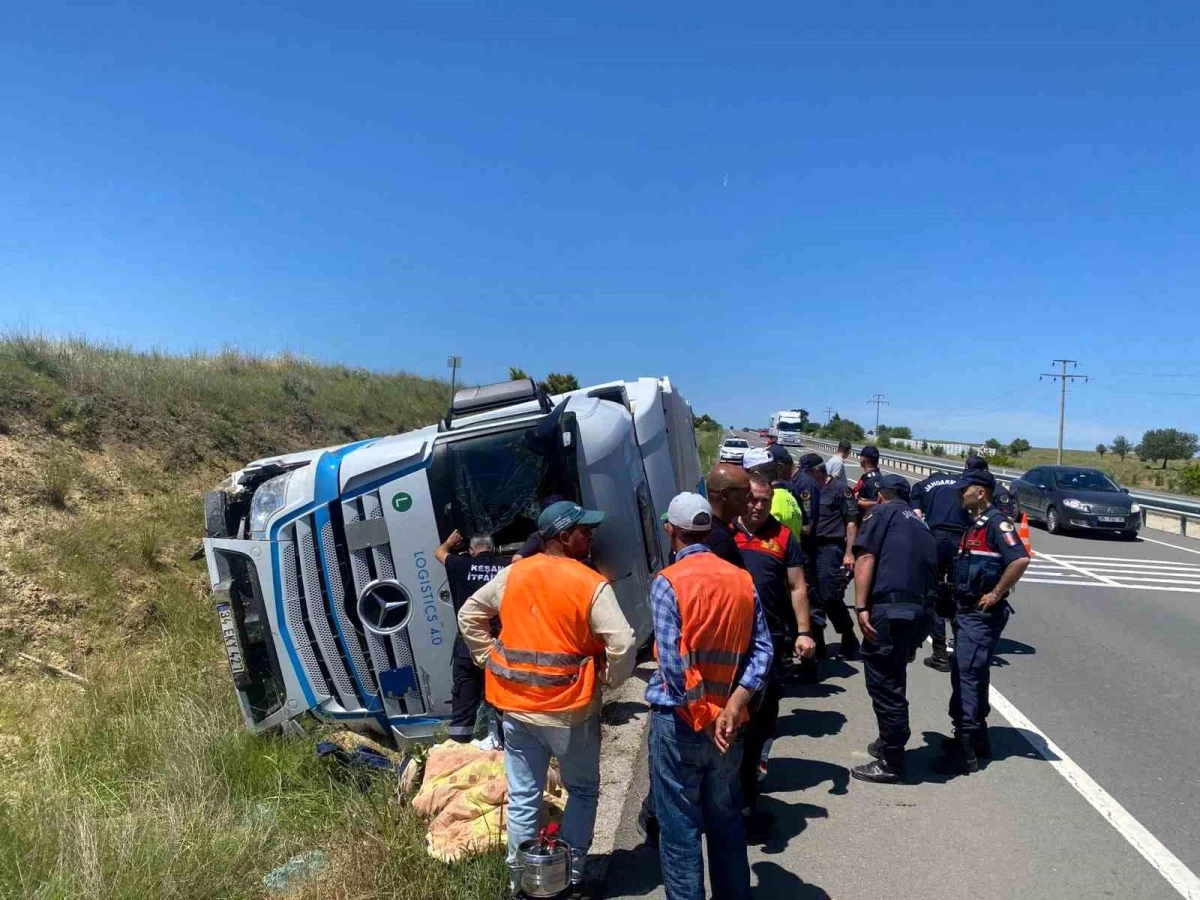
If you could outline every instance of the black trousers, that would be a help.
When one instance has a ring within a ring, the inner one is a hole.
[[[485,680],[484,671],[474,663],[464,643],[458,638],[454,649],[452,671],[451,717],[449,727],[449,735],[452,740],[462,743],[468,743],[473,737],[478,709],[483,700]]]
[[[815,570],[817,581],[819,604],[825,615],[840,635],[854,634],[854,627],[852,619],[844,601],[848,580],[843,563],[845,548],[845,541],[823,541],[816,544]]]
[[[775,738],[779,712],[782,689],[780,660],[791,653],[787,639],[773,636],[776,663],[772,667],[766,683],[762,689],[761,701],[752,710],[743,734],[743,754],[739,776],[743,808],[756,806],[758,795],[758,767],[762,752],[767,741]]]
[[[877,634],[876,641],[864,641],[862,647],[865,683],[875,712],[885,757],[892,761],[902,760],[904,748],[910,737],[909,706],[906,695],[907,669],[911,655],[927,635],[926,613],[920,605],[912,603],[889,603],[872,606],[870,614],[871,623]]]

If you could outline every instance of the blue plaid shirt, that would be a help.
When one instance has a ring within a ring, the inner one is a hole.
[[[685,689],[684,669],[679,651],[681,635],[681,619],[675,592],[667,579],[660,575],[652,582],[651,591],[655,638],[657,643],[658,669],[652,675],[645,693],[645,700],[652,705],[671,707],[682,706]],[[773,660],[773,645],[756,590],[754,603],[755,617],[752,649],[742,660],[738,683],[751,692],[757,692],[764,685]],[[697,552],[712,552],[703,544],[693,544],[678,552],[677,561]]]

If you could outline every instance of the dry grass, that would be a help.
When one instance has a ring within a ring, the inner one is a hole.
[[[0,441],[0,707],[0,898],[254,898],[268,896],[261,877],[300,851],[322,849],[329,866],[296,897],[494,900],[505,893],[506,875],[500,853],[448,867],[425,855],[423,822],[395,800],[391,780],[379,777],[367,790],[314,757],[315,738],[255,737],[242,728],[212,614],[202,562],[191,560],[203,530],[201,493],[233,464],[277,452],[345,441],[435,420],[447,393],[440,382],[316,365],[293,357],[266,359],[238,355],[171,357],[14,334],[0,342],[0,417],[10,432]],[[26,666],[15,657],[21,649],[88,678],[87,688]]]

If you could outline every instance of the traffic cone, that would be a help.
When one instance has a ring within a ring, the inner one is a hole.
[[[1018,529],[1018,535],[1028,554],[1031,559],[1035,555],[1031,545],[1028,515],[1023,512]]]

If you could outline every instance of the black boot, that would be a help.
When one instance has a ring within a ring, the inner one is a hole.
[[[945,645],[940,645],[935,644],[930,656],[923,660],[924,665],[939,672],[946,673],[950,673],[950,665],[949,656]]]
[[[991,760],[992,754],[988,729],[986,723],[973,734],[973,745],[977,757]]]
[[[867,747],[867,751],[870,756],[876,759],[881,759],[883,756],[882,738],[875,738]]]
[[[853,631],[847,631],[841,638],[840,646],[839,650],[841,658],[845,660],[854,660],[859,658],[860,652],[860,644]]]
[[[958,732],[951,738],[944,738],[942,744],[943,755],[934,760],[931,767],[935,773],[948,775],[965,774],[979,772],[979,765],[973,739],[970,733]]]
[[[884,755],[869,763],[851,768],[851,774],[855,779],[876,783],[893,784],[903,782],[906,778],[906,771],[903,751],[897,753],[893,751],[889,751]]]

